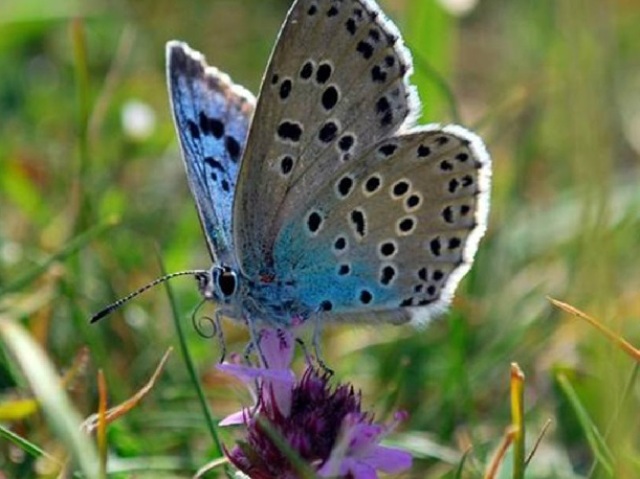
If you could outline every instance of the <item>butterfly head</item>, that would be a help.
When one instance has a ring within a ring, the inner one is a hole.
[[[214,265],[208,271],[197,274],[196,279],[198,283],[198,287],[200,292],[205,299],[221,302],[227,302],[234,297],[238,289],[238,277],[235,271],[230,267],[222,265]]]

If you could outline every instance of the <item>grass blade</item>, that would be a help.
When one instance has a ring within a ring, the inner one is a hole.
[[[525,463],[525,432],[524,409],[524,387],[525,375],[517,364],[512,362],[511,369],[511,400],[513,436],[513,479],[524,479]]]
[[[181,319],[173,292],[170,286],[169,282],[164,282],[165,286],[170,303],[175,327],[178,334],[179,343],[181,352],[190,377],[197,394],[205,418],[205,422],[213,441],[218,456],[223,456],[222,444],[217,431],[216,422],[210,409],[192,357],[187,342]]]
[[[613,477],[613,456],[611,452],[608,448],[600,432],[583,405],[577,393],[564,373],[560,372],[556,374],[556,381],[567,399],[571,405],[584,432],[587,441],[591,450],[598,462],[605,470],[609,477]]]
[[[41,348],[21,326],[5,318],[0,318],[0,336],[3,342],[16,360],[48,419],[49,424],[55,433],[66,446],[67,452],[71,455],[73,463],[79,468],[87,479],[98,478],[98,456],[92,440],[85,434],[81,432],[81,419],[61,386],[61,380],[56,373],[55,369]]]
[[[22,437],[0,424],[0,437],[5,439],[11,442],[25,452],[33,457],[46,457],[51,460],[57,462],[57,460],[51,456],[38,446],[30,441]]]

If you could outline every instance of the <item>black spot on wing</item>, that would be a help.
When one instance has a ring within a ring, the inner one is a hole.
[[[373,296],[371,292],[367,290],[362,290],[360,293],[359,298],[362,304],[369,304],[373,300]]]
[[[433,255],[437,257],[441,255],[442,244],[440,239],[438,238],[434,238],[434,239],[430,241],[429,246],[431,251]]]
[[[346,28],[349,33],[349,34],[354,35],[356,32],[357,28],[356,21],[352,18],[350,18],[346,21],[345,26]]]
[[[360,237],[364,237],[366,234],[366,218],[363,211],[356,209],[351,212],[350,217],[351,222],[353,227],[355,231]]]
[[[345,152],[349,151],[352,147],[355,141],[353,136],[348,134],[341,137],[338,143],[339,148],[344,152]]]
[[[390,143],[391,144],[386,144],[380,147],[379,146],[378,152],[382,155],[386,157],[388,157],[394,154],[398,147],[396,144]]]
[[[281,159],[280,167],[281,165],[281,170],[284,175],[287,175],[292,171],[293,167],[293,159],[291,156],[287,155]]]
[[[389,265],[387,265],[382,268],[380,276],[380,282],[385,286],[390,284],[393,279],[396,275],[396,271],[394,267]]]
[[[238,141],[234,138],[230,136],[225,136],[225,146],[230,157],[233,162],[238,162],[241,152],[241,147]]]
[[[279,95],[282,100],[286,100],[289,96],[292,90],[292,82],[290,79],[286,79],[281,83],[279,91]]]
[[[382,70],[382,68],[378,65],[377,65],[372,68],[371,73],[371,77],[374,82],[379,83],[383,83],[386,81],[387,77],[387,73]]]
[[[390,102],[384,95],[376,101],[375,108],[377,115],[381,116],[380,123],[382,127],[388,126],[392,123],[393,119],[393,115]]]
[[[339,99],[339,92],[335,86],[331,85],[323,92],[321,100],[323,106],[326,110],[330,110],[334,108],[337,103]]]
[[[417,194],[413,194],[407,198],[406,203],[407,208],[411,209],[416,207],[420,204],[421,200],[420,196],[416,195]]]
[[[200,130],[198,126],[195,122],[191,120],[187,120],[187,127],[189,131],[191,137],[196,140],[200,138]]]
[[[337,134],[338,130],[338,126],[332,121],[328,121],[321,128],[318,136],[321,142],[328,143],[334,140]]]
[[[409,183],[405,180],[401,180],[399,181],[393,185],[392,190],[392,194],[396,197],[400,197],[404,195],[409,191],[410,187]]]
[[[319,84],[323,84],[327,82],[331,76],[333,72],[332,66],[327,62],[325,62],[320,64],[316,73],[316,80]]]
[[[374,49],[374,48],[369,42],[365,41],[361,41],[357,44],[356,51],[361,54],[364,59],[369,59],[373,55]]]
[[[293,142],[297,142],[300,140],[303,131],[302,128],[299,124],[289,121],[284,120],[278,127],[277,132],[279,137],[283,140],[288,140]]]
[[[452,171],[453,169],[453,165],[450,161],[446,160],[442,160],[440,164],[440,169],[443,171]]]
[[[305,63],[300,71],[300,76],[303,80],[307,80],[312,76],[313,72],[313,64],[309,61],[305,62]]]
[[[368,193],[372,194],[378,190],[380,188],[381,184],[381,180],[379,176],[374,175],[369,178],[365,183],[365,189]]]
[[[384,257],[388,257],[392,256],[396,253],[397,249],[395,244],[394,243],[389,241],[384,243],[380,246],[380,252]]]
[[[312,233],[317,233],[322,225],[323,219],[321,215],[318,212],[314,211],[307,217],[307,224],[308,230]]]
[[[354,186],[354,182],[352,178],[348,176],[345,176],[338,181],[337,186],[337,190],[342,198],[347,197],[351,192]]]
[[[227,173],[222,163],[218,160],[214,158],[209,156],[204,158],[204,161],[211,169],[219,171],[223,173]]]
[[[418,157],[422,157],[421,158],[429,156],[431,152],[431,150],[428,146],[422,145],[420,145],[417,151]]]
[[[224,134],[225,130],[223,122],[218,119],[208,117],[202,110],[199,114],[199,124],[201,132],[206,135],[212,135],[216,138],[221,138]]]

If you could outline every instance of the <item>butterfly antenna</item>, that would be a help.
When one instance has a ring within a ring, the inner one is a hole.
[[[195,276],[202,274],[206,274],[207,270],[190,270],[188,271],[184,271],[171,273],[156,279],[126,296],[116,301],[92,316],[89,323],[94,323],[98,321],[133,298],[153,287],[159,284],[176,277],[188,275]]]

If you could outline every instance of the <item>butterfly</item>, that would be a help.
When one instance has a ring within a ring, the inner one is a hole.
[[[167,43],[167,78],[172,109],[189,183],[213,261],[213,267],[196,274],[202,296],[218,304],[218,313],[254,325],[260,323],[284,328],[309,321],[424,323],[447,308],[458,283],[469,269],[486,226],[489,204],[491,161],[481,138],[460,126],[414,125],[421,108],[415,88],[409,83],[413,62],[398,30],[373,0],[298,0],[293,3],[280,32],[263,79],[258,99],[215,67],[208,66],[203,56],[178,40]]]

